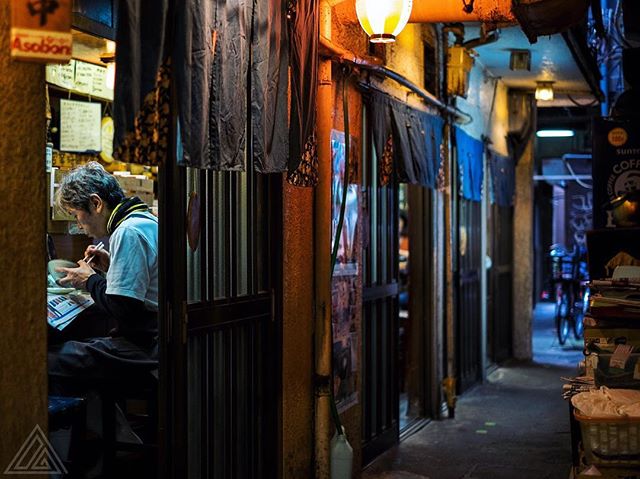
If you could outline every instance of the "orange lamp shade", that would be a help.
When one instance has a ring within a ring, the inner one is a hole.
[[[412,8],[412,0],[356,0],[356,12],[360,23],[362,27],[369,36],[372,43],[387,43],[395,41],[396,37],[406,25],[409,19]]]

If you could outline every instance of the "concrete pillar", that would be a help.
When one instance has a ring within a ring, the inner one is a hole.
[[[531,139],[516,167],[516,189],[514,213],[514,272],[513,309],[513,354],[515,358],[524,360],[532,358],[532,336],[533,302],[532,292],[533,284],[533,209],[534,199],[533,176],[533,142]]]
[[[2,314],[0,337],[0,451],[0,473],[4,472],[27,437],[37,424],[46,434],[47,427],[46,326],[46,268],[45,239],[46,217],[45,146],[45,105],[44,66],[40,64],[13,62],[9,57],[10,13],[10,0],[0,0],[0,273],[0,310]]]

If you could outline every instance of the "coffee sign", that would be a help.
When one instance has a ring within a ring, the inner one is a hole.
[[[72,55],[71,17],[71,0],[12,0],[11,4],[12,12],[11,39],[11,56],[16,59],[27,61],[50,62],[48,63],[68,62]]]
[[[606,209],[605,205],[615,198],[635,190],[640,190],[640,121],[628,119],[595,118],[593,125],[593,197],[594,205],[593,216],[595,228],[615,227],[611,212]]]

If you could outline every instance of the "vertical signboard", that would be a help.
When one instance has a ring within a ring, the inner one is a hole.
[[[606,209],[606,205],[613,199],[634,190],[640,190],[640,120],[627,119],[595,118],[593,125],[593,218],[594,228],[612,228],[616,227],[612,214]]]
[[[11,56],[16,59],[27,61],[49,62],[53,63],[68,62],[72,55],[71,17],[71,0],[12,0],[11,5],[12,18],[11,31]]]

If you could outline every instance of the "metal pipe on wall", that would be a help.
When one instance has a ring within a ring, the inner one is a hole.
[[[454,417],[456,398],[455,329],[454,289],[453,258],[454,244],[453,227],[455,220],[453,215],[454,201],[454,194],[452,190],[453,178],[453,164],[452,147],[453,129],[450,124],[446,122],[444,134],[446,152],[443,159],[444,167],[445,188],[443,192],[444,214],[444,240],[445,254],[444,259],[445,273],[444,277],[445,289],[445,326],[444,331],[445,335],[446,363],[445,376],[443,380],[443,390],[447,402],[447,406],[450,418]],[[449,33],[445,27],[441,32],[442,38],[443,58],[447,58]],[[443,62],[442,81],[442,91],[445,98],[447,94],[447,81],[446,62]]]
[[[327,36],[320,35],[320,45],[325,51],[325,55],[338,61],[350,63],[360,68],[368,70],[395,81],[418,95],[423,100],[427,103],[447,113],[460,119],[472,120],[471,116],[464,112],[454,107],[448,106],[433,95],[427,91],[421,88],[402,75],[381,65],[380,59],[373,57],[362,57],[334,43]]]
[[[331,330],[331,274],[330,261],[331,239],[331,177],[332,173],[331,164],[330,137],[333,124],[333,100],[331,63],[330,59],[320,59],[318,75],[319,79],[317,98],[317,143],[319,180],[314,192],[314,271],[315,293],[315,438],[315,479],[326,479],[330,478],[330,447],[331,427],[330,404],[331,398],[329,389],[333,387],[331,364],[332,345]],[[324,0],[320,4],[320,36],[331,39],[331,5]]]

